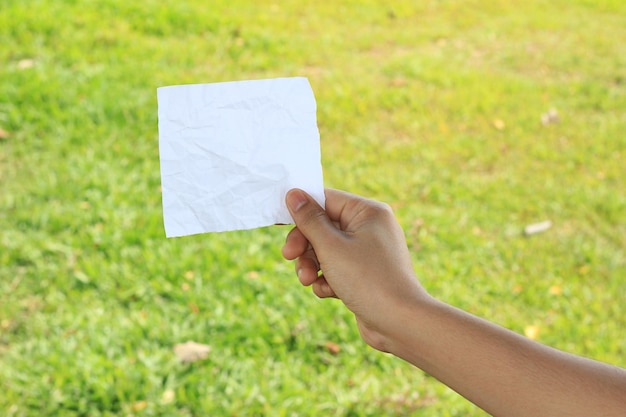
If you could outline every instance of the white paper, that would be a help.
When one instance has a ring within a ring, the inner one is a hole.
[[[316,119],[316,104],[312,89],[306,77],[272,79],[161,87],[157,89],[158,103],[158,119],[164,223],[167,238],[209,232],[249,229],[280,223],[287,224],[293,223],[284,201],[287,191],[292,188],[301,188],[310,194],[324,208],[324,195],[319,137]]]

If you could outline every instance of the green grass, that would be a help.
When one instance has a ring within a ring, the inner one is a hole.
[[[316,94],[326,184],[392,203],[405,230],[417,270],[425,286],[437,297],[523,333],[527,326],[540,326],[538,340],[569,351],[626,367],[626,310],[626,179],[626,4],[622,1],[394,1],[295,2],[211,1],[170,2],[3,0],[0,5],[0,124],[0,238],[0,414],[8,416],[381,416],[484,416],[482,412],[427,375],[394,358],[368,349],[360,339],[351,316],[338,301],[318,300],[298,284],[290,264],[279,255],[287,227],[165,240],[162,224],[155,88],[164,85],[301,75],[309,78]],[[174,356],[172,346],[190,339],[212,347],[207,360],[183,366]],[[546,219],[555,224],[547,233],[527,238],[520,234],[525,225]],[[552,107],[559,111],[560,123],[542,125],[539,118]],[[328,341],[341,346],[336,355],[327,348]]]

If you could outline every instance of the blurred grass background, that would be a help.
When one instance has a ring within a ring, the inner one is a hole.
[[[541,341],[572,352],[626,367],[626,316],[624,306],[626,259],[626,3],[617,0],[493,1],[476,0],[296,2],[242,1],[0,0],[0,414],[8,416],[375,416],[480,416],[487,415],[430,377],[396,359],[371,350],[361,342],[350,314],[336,300],[319,300],[301,287],[280,252],[287,226],[165,240],[162,223],[155,90],[157,86],[290,76],[308,76],[316,95],[326,185],[392,203],[405,230],[419,276],[432,295]],[[181,365],[172,347],[189,339],[212,347],[207,360]],[[524,225],[551,219],[553,227],[541,235],[523,237]]]

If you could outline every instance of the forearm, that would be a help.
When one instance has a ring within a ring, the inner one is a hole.
[[[622,416],[626,409],[626,370],[561,352],[532,341],[522,336],[435,300],[409,306],[399,307],[397,327],[386,348],[391,352],[424,370],[490,413],[496,416]]]

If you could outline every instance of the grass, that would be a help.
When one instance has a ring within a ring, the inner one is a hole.
[[[437,297],[518,331],[565,350],[626,367],[626,313],[622,307],[626,286],[626,175],[626,78],[626,7],[622,1],[514,1],[398,2],[385,6],[375,1],[313,2],[192,1],[174,2],[3,0],[0,15],[0,356],[0,414],[8,416],[273,416],[486,415],[434,379],[396,359],[370,350],[361,342],[350,314],[337,301],[319,300],[297,284],[291,265],[279,256],[287,227],[165,240],[162,224],[156,119],[156,86],[297,75],[308,76],[316,94],[326,184],[392,203],[406,232],[416,268],[425,286]],[[188,340],[209,344],[212,352],[206,360],[184,366],[174,357],[172,346]],[[520,235],[525,225],[546,219],[555,224],[547,233],[527,238]],[[543,125],[539,118],[554,107],[560,122]]]

